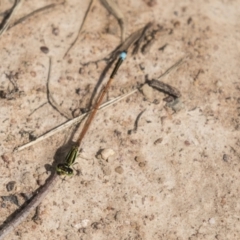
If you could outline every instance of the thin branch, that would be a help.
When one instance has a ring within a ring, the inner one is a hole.
[[[4,225],[3,226],[0,231],[0,240],[3,240],[5,236],[6,236],[11,232],[20,224],[26,219],[32,210],[38,206],[47,195],[53,188],[54,186],[60,178],[59,177],[55,172],[54,174],[52,174],[44,185],[38,190],[36,195],[35,195],[31,198],[29,203],[16,214],[15,215],[11,220]]]
[[[44,140],[69,127],[80,122],[83,118],[89,114],[91,112],[88,112],[81,115],[62,124],[42,135],[36,139],[30,142],[18,147],[14,148],[14,152],[18,152],[24,150],[24,149],[36,144],[39,142]],[[137,92],[139,90],[137,89],[134,90],[128,93],[118,97],[105,103],[100,106],[99,111],[100,111],[109,107],[114,104],[131,95]]]
[[[162,74],[157,78],[159,79],[165,77],[167,75],[174,70],[175,70],[183,63],[186,58],[187,57],[184,57],[180,59],[174,64],[170,67]]]
[[[153,79],[151,80],[147,80],[148,85],[160,91],[168,94],[175,98],[179,98],[181,97],[181,93],[180,92],[177,88],[173,87],[170,85],[159,80],[165,77],[170,73],[179,68],[186,58],[187,57],[184,57],[180,59],[174,64],[169,68],[162,74],[158,77],[158,80]]]
[[[46,102],[42,104],[31,112],[29,115],[30,116],[39,109],[41,108],[49,102]]]
[[[139,49],[139,45],[141,42],[141,40],[144,36],[148,28],[150,28],[152,26],[152,22],[148,22],[144,27],[139,29],[133,33],[113,52],[118,55],[120,53],[118,52],[127,51],[130,47],[131,46],[135,44],[136,45],[134,51],[133,49],[133,54],[136,54],[138,49]]]
[[[87,18],[89,12],[94,0],[91,0],[87,10],[84,17],[82,22],[78,31],[78,33],[76,37],[73,42],[72,42],[70,46],[64,55],[63,59],[64,58],[65,58],[71,49],[75,44],[77,41],[79,37],[85,22]]]
[[[18,9],[20,5],[21,1],[22,0],[15,0],[15,2],[12,8],[6,16],[0,25],[0,36],[3,35],[3,34],[8,28],[10,24],[12,18],[14,14]]]
[[[54,109],[64,117],[68,119],[71,119],[71,116],[70,116],[66,113],[62,111],[59,110],[59,106],[54,99],[50,92],[50,81],[51,65],[52,65],[51,62],[51,58],[49,58],[49,68],[47,80],[47,98],[49,103],[53,108]]]
[[[139,113],[136,119],[134,124],[134,128],[133,129],[128,131],[128,133],[129,135],[133,133],[136,133],[138,128],[138,123],[142,115],[146,110],[145,108],[144,110]]]
[[[64,4],[64,2],[63,2],[59,4],[50,4],[48,5],[33,11],[33,12],[30,13],[17,20],[13,23],[10,25],[8,29],[9,29],[21,23],[27,19],[37,14],[38,13],[42,12],[46,10],[48,10],[52,8],[54,8],[58,5]]]
[[[120,25],[121,31],[121,42],[123,43],[125,41],[126,29],[126,23],[125,18],[118,5],[112,0],[100,0],[101,2],[104,6],[117,20],[119,25]]]

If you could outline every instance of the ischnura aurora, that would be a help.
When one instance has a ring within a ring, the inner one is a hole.
[[[100,93],[94,106],[90,113],[78,138],[75,145],[71,148],[66,157],[64,163],[61,163],[57,165],[56,171],[58,175],[65,175],[69,176],[73,175],[73,171],[72,166],[74,164],[82,141],[89,128],[92,121],[98,109],[114,78],[118,70],[122,63],[125,59],[127,55],[127,51],[123,51],[122,53],[121,51],[119,58],[105,87],[104,87]]]

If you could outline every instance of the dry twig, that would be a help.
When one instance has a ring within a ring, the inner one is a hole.
[[[15,2],[12,8],[9,12],[5,17],[0,26],[0,36],[9,28],[11,20],[14,14],[18,9],[20,5],[21,1],[22,0],[15,0]]]
[[[47,182],[38,190],[36,195],[35,195],[31,198],[29,203],[16,214],[15,215],[12,219],[3,226],[0,231],[0,240],[3,240],[5,236],[6,236],[16,228],[19,224],[25,220],[31,211],[32,209],[36,208],[47,195],[52,189],[60,178],[58,176],[55,172],[53,175],[51,175]]]
[[[87,10],[85,14],[82,22],[78,31],[78,33],[76,37],[73,42],[72,42],[70,46],[64,55],[63,59],[64,58],[65,58],[71,49],[75,44],[77,41],[79,37],[85,22],[87,18],[88,14],[90,10],[94,0],[90,0],[90,3]]]
[[[117,20],[120,26],[121,30],[121,42],[123,43],[125,41],[126,29],[126,22],[125,18],[118,5],[112,0],[100,0],[101,2],[104,6]]]
[[[48,102],[53,108],[54,109],[58,112],[63,116],[68,119],[71,119],[71,116],[67,113],[65,113],[61,108],[61,112],[59,109],[60,107],[57,103],[53,97],[50,92],[50,83],[49,85],[50,81],[51,67],[52,66],[51,62],[51,58],[49,58],[49,68],[47,80],[47,96]]]
[[[48,5],[33,11],[34,12],[32,12],[21,18],[17,20],[13,23],[10,25],[8,29],[10,29],[15,26],[21,23],[27,19],[37,14],[38,13],[48,10],[52,8],[54,8],[59,5],[63,4],[65,2],[58,4],[50,4]]]

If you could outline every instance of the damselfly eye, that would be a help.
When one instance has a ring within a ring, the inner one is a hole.
[[[64,164],[58,164],[57,168],[56,169],[57,174],[60,175],[65,175],[69,176],[73,175],[73,170],[67,165],[63,163]]]
[[[71,168],[67,168],[69,169],[66,169],[66,175],[70,176],[73,175],[73,170]]]

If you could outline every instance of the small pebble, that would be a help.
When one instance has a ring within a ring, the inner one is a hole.
[[[46,174],[44,173],[40,174],[39,173],[38,180],[37,181],[38,185],[43,186],[45,183],[46,178]]]
[[[79,229],[79,232],[81,232],[87,235],[90,235],[91,229],[87,227]]]
[[[32,77],[36,77],[36,72],[35,71],[31,71],[30,74]]]
[[[141,89],[142,92],[144,96],[148,99],[152,99],[154,95],[154,91],[152,87],[151,88],[148,84],[144,84],[142,88]]]
[[[192,22],[192,18],[190,16],[187,21],[187,24],[190,24]]]
[[[184,106],[184,105],[179,98],[175,99],[173,102],[165,104],[169,107],[173,109],[172,110],[175,112],[178,112],[185,107]]]
[[[8,192],[13,190],[16,183],[15,181],[9,181],[11,182],[7,183],[6,187]]]
[[[76,108],[78,109],[74,109],[72,112],[72,115],[74,118],[82,114],[82,110],[80,108]]]
[[[89,222],[91,221],[89,219],[85,219],[83,220],[82,221],[82,227],[87,227]]]
[[[52,34],[56,36],[59,35],[59,28],[55,27],[53,27],[52,30]]]
[[[104,168],[103,166],[103,170],[102,168],[104,175],[108,176],[111,175],[111,171],[110,167],[106,166]]]
[[[123,169],[121,166],[119,166],[115,168],[115,172],[120,173],[118,174],[122,174],[124,170]]]
[[[173,96],[169,95],[170,96],[165,97],[163,100],[168,103],[170,103],[174,101],[175,100]]]
[[[149,0],[146,2],[149,7],[155,7],[157,5],[157,1],[155,0]]]
[[[214,225],[216,221],[215,222],[215,218],[210,218],[209,221],[210,224],[213,225]]]
[[[161,143],[163,139],[162,138],[158,138],[158,139],[154,141],[154,145],[160,144]]]
[[[72,240],[79,239],[78,235],[75,233],[71,233],[67,235],[66,238],[68,240]]]
[[[46,46],[42,46],[41,48],[40,46],[40,50],[44,53],[46,54],[50,51],[49,50]]]
[[[113,149],[103,149],[102,151],[101,149],[100,155],[102,159],[107,161],[109,157],[114,155],[115,153]]]
[[[222,81],[218,80],[216,83],[216,86],[220,88],[221,86],[222,88],[223,83],[222,85]]]
[[[67,76],[66,79],[69,81],[71,81],[75,79],[71,76]]]
[[[22,178],[22,183],[25,185],[29,185],[29,182],[30,184],[33,180],[32,174],[30,172],[26,172],[26,174],[25,172]]]
[[[91,223],[93,224],[91,225],[93,229],[101,229],[102,228],[102,224],[97,222],[93,222],[95,223]]]
[[[180,22],[179,21],[175,21],[174,23],[174,27],[179,27],[180,26]]]
[[[36,169],[37,175],[39,175],[45,173],[46,173],[46,169],[45,168],[41,166],[42,167],[37,167]]]
[[[228,162],[229,162],[229,161],[231,158],[229,155],[225,154],[223,156],[223,161]]]
[[[20,206],[18,200],[17,196],[12,194],[8,196],[1,196],[2,200],[4,201],[8,201],[12,203],[13,203],[19,207]]]
[[[143,168],[144,166],[145,168],[146,164],[145,162],[140,162],[139,165],[139,167]]]
[[[121,211],[117,211],[114,217],[116,221],[123,221],[124,217],[123,219],[123,215]]]
[[[11,159],[9,155],[5,154],[4,154],[0,156],[2,157],[2,158],[5,163],[10,163],[11,161]]]
[[[139,162],[144,162],[146,160],[144,158],[140,156],[136,156],[135,159],[136,162],[141,163]]]
[[[1,204],[1,208],[6,208],[6,204],[2,202]]]

